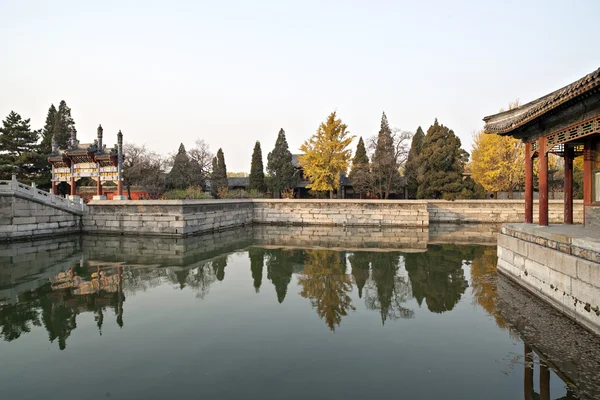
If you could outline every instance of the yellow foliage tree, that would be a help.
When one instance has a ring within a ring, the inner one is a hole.
[[[507,136],[503,136],[492,134],[486,134],[483,130],[476,134],[471,157],[472,178],[490,192],[508,191],[509,195],[519,186],[523,185],[524,181],[524,145],[520,140]]]
[[[349,132],[346,125],[339,119],[335,111],[330,114],[325,122],[321,123],[316,133],[309,139],[303,143],[300,149],[304,154],[299,157],[299,161],[303,168],[305,176],[307,176],[309,180],[308,188],[315,191],[330,191],[330,198],[333,198],[333,191],[339,189],[340,179],[340,174],[346,172],[349,166],[349,162],[351,157],[351,151],[348,147],[355,136],[349,136]]]

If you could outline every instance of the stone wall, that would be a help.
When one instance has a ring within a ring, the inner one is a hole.
[[[0,240],[26,239],[35,237],[50,236],[73,233],[80,232],[81,216],[79,215],[51,205],[13,195],[3,196],[0,196]]]
[[[552,228],[533,226],[525,224],[510,224],[503,227],[498,239],[498,270],[511,278],[583,325],[600,334],[600,271],[599,254],[597,250],[598,244],[594,240],[589,243],[589,238],[574,238]]]
[[[593,205],[586,205],[585,208],[585,222],[586,226],[591,228],[600,229],[600,207]]]
[[[371,227],[310,226],[296,226],[264,225],[253,226],[253,233],[254,243],[258,245],[280,247],[321,248],[352,250],[393,250],[409,252],[416,251],[426,251],[429,233],[427,227],[397,228],[388,227],[379,229]]]
[[[252,202],[243,200],[237,201],[207,201],[177,200],[155,201],[150,200],[117,202],[107,200],[91,202],[88,207],[88,212],[83,219],[83,233],[105,233],[134,235],[185,236],[226,229],[251,224],[252,220]]]
[[[524,206],[522,201],[418,201],[334,200],[277,200],[258,199],[252,200],[201,201],[189,200],[157,201],[93,201],[88,206],[88,211],[83,219],[83,231],[89,233],[140,234],[182,237],[201,233],[215,231],[252,224],[315,226],[392,227],[425,227],[430,224],[462,224],[475,223],[496,224],[504,222],[521,222],[524,218]],[[559,201],[550,201],[550,221],[555,224],[563,221],[563,204]],[[575,202],[575,222],[583,221],[583,208],[581,202]]]
[[[525,217],[524,204],[523,200],[470,200],[444,201],[428,200],[429,223],[490,223],[523,222]],[[562,200],[549,200],[549,223],[563,223],[564,217],[564,204]],[[573,206],[574,210],[574,223],[583,223],[583,202],[580,200],[575,200]],[[537,221],[538,209],[538,203],[534,201],[534,221]]]
[[[388,200],[382,201],[370,200],[254,200],[253,222],[260,224],[282,224],[315,225],[360,226],[401,226],[412,227],[429,225],[429,221],[426,201],[408,201]]]

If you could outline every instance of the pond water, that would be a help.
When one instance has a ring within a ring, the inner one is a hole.
[[[269,233],[260,227],[179,240],[117,237],[71,237],[0,245],[0,399],[58,398],[63,399],[152,399],[177,398],[252,399],[372,399],[381,398],[444,399],[598,398],[599,340],[496,273],[496,247],[491,243],[474,245],[445,243],[474,235],[442,235],[433,240],[427,231],[303,231],[279,229]]]

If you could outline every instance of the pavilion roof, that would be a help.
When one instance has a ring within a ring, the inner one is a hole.
[[[485,123],[485,133],[508,134],[517,129],[535,120],[545,114],[573,100],[586,93],[600,88],[600,67],[598,69],[578,80],[564,87],[535,100],[514,109],[488,116],[483,119]]]

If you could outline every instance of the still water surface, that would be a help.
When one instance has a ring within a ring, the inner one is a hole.
[[[598,373],[598,340],[496,274],[496,247],[487,245],[426,244],[401,251],[390,249],[345,248],[342,241],[335,249],[277,246],[277,238],[255,240],[250,231],[184,240],[83,237],[0,246],[0,399],[139,399],[186,398],[235,399],[372,399],[381,398],[444,399],[596,398],[594,371]],[[560,346],[567,336],[579,342],[565,350]]]

